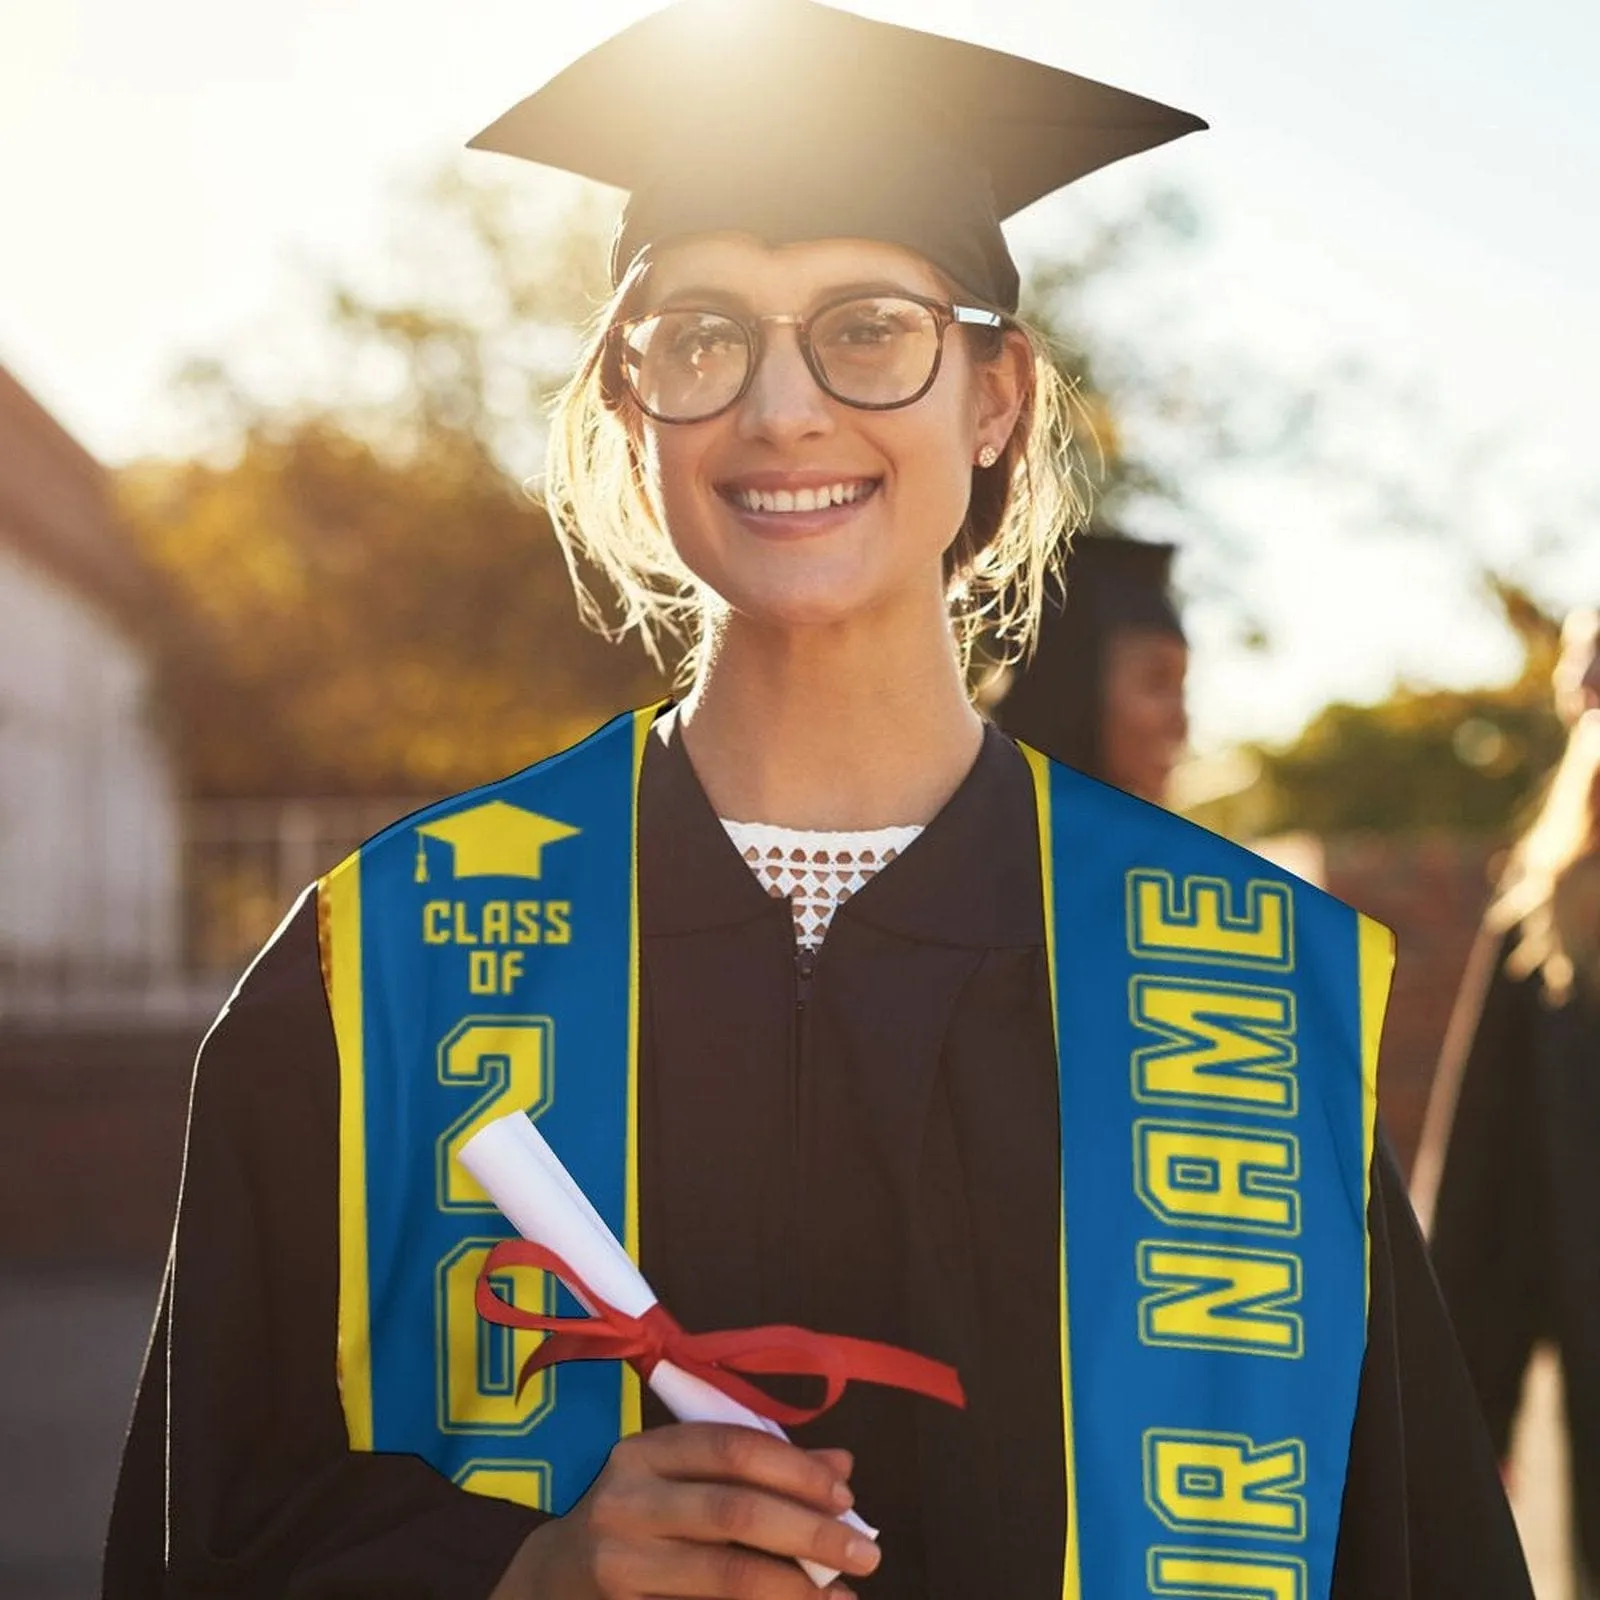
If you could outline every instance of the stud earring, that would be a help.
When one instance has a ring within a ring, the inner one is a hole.
[[[980,468],[986,469],[992,467],[998,459],[999,452],[992,445],[986,444],[978,451],[977,464]]]

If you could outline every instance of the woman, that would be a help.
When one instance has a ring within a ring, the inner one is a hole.
[[[1207,835],[1025,753],[979,720],[965,694],[961,635],[991,620],[1025,643],[1071,498],[1054,379],[1013,316],[1018,282],[997,219],[1085,170],[1193,127],[1194,119],[1049,68],[789,0],[735,9],[692,0],[624,33],[502,119],[480,142],[629,184],[610,303],[555,423],[549,488],[575,570],[608,580],[628,624],[689,634],[693,682],[672,714],[624,717],[570,752],[380,834],[303,901],[253,968],[201,1051],[173,1257],[124,1465],[107,1566],[108,1594],[795,1597],[815,1592],[791,1558],[814,1557],[871,1595],[1523,1595],[1526,1583],[1494,1470],[1391,1166],[1370,1151],[1370,1061],[1386,946],[1347,912]],[[525,1309],[553,1306],[553,1286],[487,1264],[505,1229],[453,1156],[485,1116],[528,1108],[681,1324],[700,1333],[766,1322],[892,1343],[957,1367],[966,1407],[862,1385],[790,1443],[748,1430],[637,1424],[638,1386],[612,1363],[574,1363],[517,1388],[523,1344],[473,1316],[477,1279]],[[853,1498],[882,1535],[874,1547],[835,1519]]]
[[[1006,732],[1056,759],[1158,805],[1165,802],[1172,773],[1189,735],[1184,692],[1189,647],[1168,587],[1173,547],[1119,537],[1083,535],[1075,539],[1067,565],[1063,603],[1046,602],[1034,655],[1006,688],[994,718]]]
[[[1525,1371],[1535,1342],[1554,1344],[1563,1366],[1575,1531],[1586,1596],[1600,1570],[1600,1323],[1600,1189],[1596,1180],[1600,1122],[1596,1093],[1600,1068],[1600,614],[1586,608],[1568,617],[1555,678],[1556,706],[1572,731],[1541,811],[1513,852],[1510,871],[1488,916],[1452,1021],[1418,1160],[1419,1203],[1437,1180],[1431,1235],[1434,1261],[1497,1451],[1505,1457]]]

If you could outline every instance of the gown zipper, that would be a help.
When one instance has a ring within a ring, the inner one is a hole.
[[[796,1003],[797,1015],[803,1017],[810,994],[810,990],[816,964],[817,951],[811,947],[799,945],[797,940],[796,949]]]
[[[809,1301],[804,1273],[805,1247],[806,1188],[804,1166],[803,1109],[806,1057],[808,1009],[817,956],[816,950],[800,943],[791,912],[790,928],[794,946],[794,971],[795,975],[793,1047],[791,1062],[790,1134],[792,1215],[790,1249],[790,1292],[794,1295],[798,1315],[803,1323]]]

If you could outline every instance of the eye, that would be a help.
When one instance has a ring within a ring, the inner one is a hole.
[[[880,304],[849,308],[830,324],[826,333],[830,342],[846,346],[869,347],[885,344],[914,331],[913,318],[903,310],[887,308]]]
[[[894,337],[897,331],[901,331],[891,319],[878,315],[859,315],[830,331],[833,342],[848,345],[869,346],[886,342]]]
[[[931,327],[931,317],[925,308],[914,302],[886,297],[849,302],[824,313],[813,332],[817,342],[836,352],[866,354],[895,347],[908,339],[922,338]]]
[[[663,318],[657,337],[651,341],[652,354],[658,342],[662,347],[658,353],[676,365],[699,368],[710,362],[724,359],[744,344],[739,327],[724,316],[698,313],[677,313]]]

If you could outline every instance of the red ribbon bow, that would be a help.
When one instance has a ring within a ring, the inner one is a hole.
[[[530,1241],[514,1239],[499,1242],[489,1253],[476,1283],[476,1309],[482,1318],[498,1325],[542,1331],[548,1335],[524,1364],[519,1375],[519,1393],[534,1373],[566,1360],[627,1359],[644,1378],[663,1360],[704,1380],[758,1414],[787,1427],[807,1423],[835,1405],[850,1381],[865,1381],[918,1393],[962,1409],[966,1400],[955,1368],[888,1344],[779,1325],[697,1334],[686,1332],[658,1302],[640,1317],[629,1316],[600,1299],[558,1254]],[[521,1265],[553,1272],[595,1312],[591,1317],[557,1317],[525,1310],[506,1302],[495,1291],[490,1278],[497,1271]],[[810,1408],[781,1403],[740,1374],[815,1376],[827,1385],[823,1403]]]

